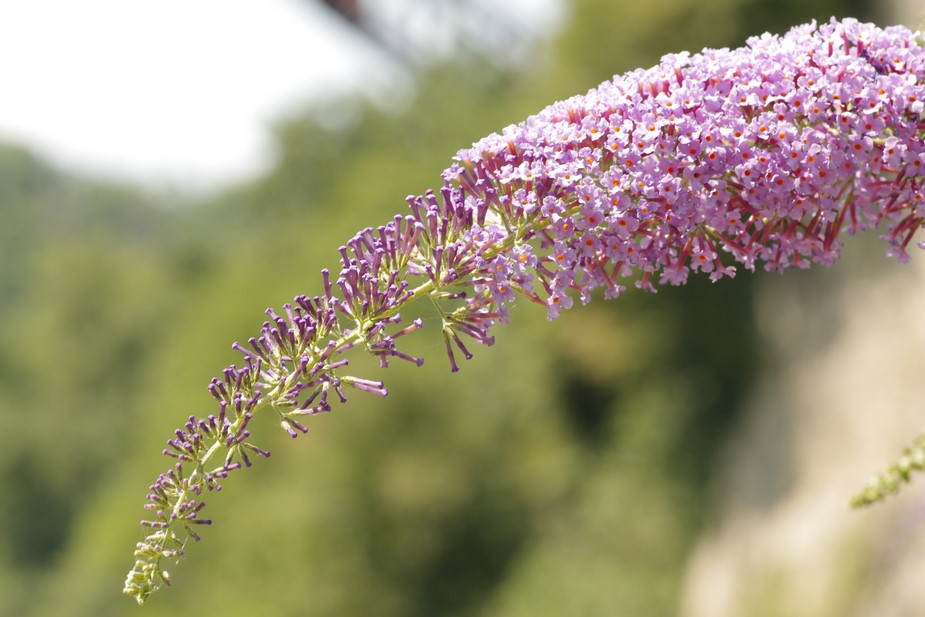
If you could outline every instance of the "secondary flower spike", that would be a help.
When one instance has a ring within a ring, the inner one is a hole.
[[[348,388],[386,396],[382,381],[345,374],[349,349],[366,349],[386,367],[391,359],[424,362],[398,349],[401,337],[423,327],[421,319],[404,322],[401,312],[414,300],[428,295],[442,319],[442,335],[452,371],[458,368],[456,353],[472,357],[464,339],[492,345],[491,327],[507,319],[507,306],[519,295],[544,305],[551,320],[578,297],[585,303],[599,287],[609,299],[620,295],[628,281],[651,292],[657,284],[683,285],[691,271],[707,273],[714,280],[734,275],[736,262],[751,270],[759,263],[772,270],[832,263],[838,256],[843,234],[879,226],[891,254],[906,261],[908,245],[925,220],[923,200],[925,54],[918,34],[901,27],[884,29],[850,20],[796,27],[783,37],[765,35],[750,39],[745,47],[666,56],[658,66],[621,75],[586,94],[559,103],[460,152],[438,191],[409,199],[410,213],[359,233],[341,249],[340,273],[323,272],[320,296],[299,296],[279,313],[271,309],[260,335],[239,346],[243,365],[229,367],[208,386],[219,408],[205,419],[190,418],[164,451],[176,464],[151,486],[147,507],[153,516],[142,524],[151,531],[138,545],[124,591],[140,602],[171,578],[164,565],[178,561],[195,526],[212,523],[201,517],[203,491],[217,490],[230,472],[252,465],[248,455],[270,456],[250,441],[249,420],[269,407],[292,437],[307,432],[303,416],[330,411],[334,402],[346,402]]]

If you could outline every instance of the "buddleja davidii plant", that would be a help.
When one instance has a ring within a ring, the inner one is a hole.
[[[423,326],[419,318],[403,325],[402,311],[426,296],[438,310],[450,370],[458,371],[457,354],[471,358],[465,340],[492,345],[491,327],[507,320],[507,306],[520,295],[545,306],[550,320],[572,305],[575,294],[585,303],[601,287],[607,299],[621,295],[628,280],[651,292],[657,284],[683,285],[691,271],[707,273],[715,281],[736,272],[720,253],[752,270],[760,261],[769,270],[833,263],[841,248],[840,235],[883,225],[889,253],[907,260],[907,247],[925,219],[923,117],[925,53],[912,31],[834,20],[830,24],[801,26],[781,38],[768,35],[750,39],[746,48],[666,56],[659,66],[619,76],[584,95],[563,101],[460,152],[438,191],[409,199],[410,213],[359,233],[341,249],[341,270],[332,284],[329,271],[322,271],[322,296],[299,296],[279,314],[271,309],[259,336],[233,346],[243,355],[242,366],[232,365],[208,386],[218,405],[217,415],[189,419],[163,451],[177,462],[152,485],[146,506],[153,516],[142,524],[151,531],[137,546],[124,591],[141,602],[171,579],[166,566],[179,560],[189,539],[198,540],[204,491],[218,490],[228,474],[270,454],[251,442],[247,423],[262,408],[277,414],[282,428],[294,437],[307,432],[304,417],[331,410],[333,402],[346,402],[348,388],[386,396],[383,382],[347,374],[347,351],[358,347],[378,357],[383,368],[395,357],[420,365],[424,360],[398,350],[399,339]]]

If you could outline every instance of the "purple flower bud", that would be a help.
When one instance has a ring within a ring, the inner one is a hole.
[[[281,426],[292,438],[296,438],[300,433],[305,435],[308,431],[308,428],[289,417],[285,417],[281,422]]]

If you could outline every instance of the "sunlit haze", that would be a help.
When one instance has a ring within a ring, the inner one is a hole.
[[[186,187],[219,186],[258,174],[272,162],[271,122],[308,102],[373,81],[396,71],[357,34],[316,3],[293,0],[80,0],[30,0],[26,2],[0,0],[0,140],[22,145],[64,167],[91,174]]]
[[[346,27],[311,3],[282,0],[80,0],[31,0],[27,2],[0,1],[0,139],[23,144],[65,166],[92,173],[187,185],[211,185],[254,174],[269,163],[269,123],[282,113],[327,91],[354,87],[364,74],[361,65],[376,61],[358,45],[352,44]]]

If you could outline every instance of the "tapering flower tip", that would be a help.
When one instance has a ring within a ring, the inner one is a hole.
[[[591,291],[602,286],[609,298],[622,292],[621,279],[636,278],[636,286],[653,292],[656,284],[683,284],[690,271],[701,271],[715,280],[734,274],[733,260],[752,270],[759,262],[770,270],[830,263],[840,255],[840,235],[883,225],[890,253],[904,261],[909,242],[925,221],[925,143],[925,52],[917,35],[902,27],[882,29],[850,19],[797,27],[782,37],[766,35],[749,39],[747,47],[666,56],[657,67],[621,75],[584,95],[556,103],[524,122],[482,140],[458,154],[457,161],[443,176],[447,186],[461,187],[467,204],[487,203],[501,220],[517,212],[514,203],[533,214],[541,241],[534,271],[545,290],[550,319],[572,303],[566,297],[576,291],[585,301]],[[435,201],[430,194],[411,200],[415,217],[426,223],[428,236],[438,236]],[[480,237],[475,242],[499,242],[496,238]]]

